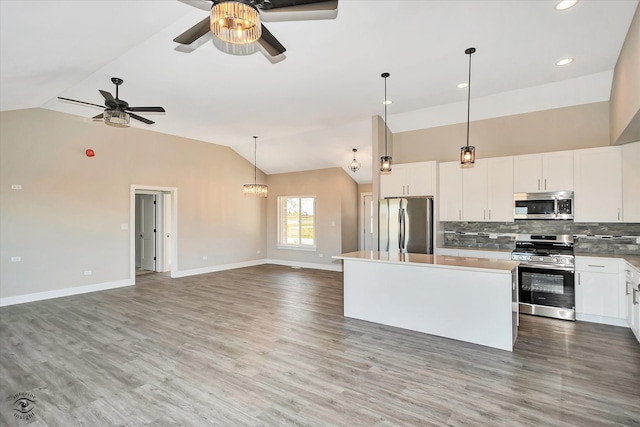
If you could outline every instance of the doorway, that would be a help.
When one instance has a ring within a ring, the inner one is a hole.
[[[175,277],[177,269],[175,260],[177,235],[176,215],[177,211],[177,189],[170,187],[131,185],[131,228],[130,237],[131,259],[131,277],[135,280],[136,275],[160,272],[171,272],[171,277]]]
[[[360,223],[361,237],[360,248],[364,251],[369,251],[373,250],[374,222],[374,216],[373,193],[361,193],[361,214]]]

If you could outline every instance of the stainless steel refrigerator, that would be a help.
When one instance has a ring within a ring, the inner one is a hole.
[[[433,197],[407,197],[405,198],[388,198],[379,200],[379,225],[378,242],[380,251],[399,253],[416,253],[433,254]]]

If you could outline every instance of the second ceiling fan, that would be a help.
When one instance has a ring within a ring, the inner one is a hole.
[[[261,22],[262,11],[292,12],[296,15],[303,15],[307,12],[333,11],[337,10],[338,0],[210,0],[214,3],[211,8],[210,16],[204,19],[174,39],[174,42],[187,45],[193,43],[210,31],[222,41],[234,44],[245,44],[257,42],[272,56],[280,55],[286,51],[284,47]]]

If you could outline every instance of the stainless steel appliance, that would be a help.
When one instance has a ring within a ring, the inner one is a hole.
[[[518,269],[519,303],[519,309],[521,313],[543,316],[575,321],[575,258],[573,252],[573,235],[541,235],[521,234],[516,237],[516,247],[511,256],[512,260],[521,261]]]
[[[379,250],[397,253],[416,253],[433,254],[433,197],[407,197],[405,198],[388,198],[379,200],[379,231],[378,236]]]
[[[573,202],[573,192],[548,192],[546,193],[518,193],[514,194],[514,219],[574,219]]]

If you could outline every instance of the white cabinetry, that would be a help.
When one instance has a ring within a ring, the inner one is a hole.
[[[622,199],[623,203],[622,208],[622,214],[623,222],[630,223],[640,223],[640,141],[633,143],[625,144],[621,146],[622,154]]]
[[[627,321],[635,336],[640,342],[640,271],[632,266],[628,263],[625,264],[625,292],[627,307]]]
[[[502,222],[513,221],[513,165],[511,157],[483,159],[477,160],[473,167],[462,168],[459,162],[440,163],[440,187],[439,191],[440,221],[498,221]]]
[[[556,152],[515,156],[513,158],[514,178],[513,189],[515,193],[554,192],[561,191],[572,191],[574,188],[573,165],[573,151],[562,151]]]
[[[614,147],[601,147],[590,149],[576,150],[574,157],[575,186],[574,199],[574,222],[622,222],[622,187],[621,146]]]
[[[626,325],[626,298],[623,281],[620,273],[622,260],[610,258],[576,256],[576,282],[575,286],[576,314],[576,319],[622,326]]]
[[[488,159],[487,188],[488,186],[487,198],[488,220],[502,222],[513,222],[514,209],[513,192],[514,194],[513,183],[513,157],[503,157],[499,158],[492,158]]]
[[[380,175],[380,192],[381,198],[390,197],[415,196],[432,196],[435,194],[436,182],[436,172],[435,161],[419,162],[393,165],[391,173]]]
[[[439,164],[439,187],[438,196],[439,200],[438,205],[439,205],[440,221],[462,221],[462,170],[459,162],[447,162]]]

